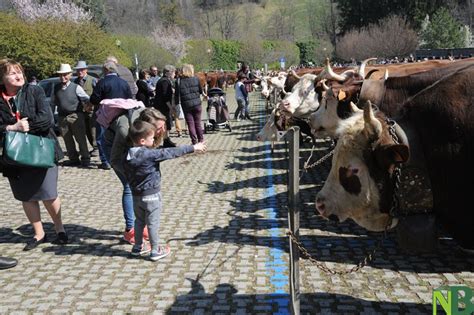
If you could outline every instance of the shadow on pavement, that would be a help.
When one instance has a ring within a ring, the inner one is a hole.
[[[177,296],[176,301],[167,309],[166,314],[184,314],[193,312],[200,314],[214,314],[218,313],[225,314],[249,314],[257,312],[263,314],[288,314],[290,310],[290,295],[277,293],[271,294],[238,294],[238,290],[232,284],[224,283],[217,285],[214,292],[206,292],[204,287],[199,281],[187,278],[191,283],[191,289],[188,293]],[[300,295],[300,306],[301,314],[317,314],[321,313],[332,314],[355,314],[364,313],[368,314],[395,313],[401,314],[410,313],[432,313],[431,304],[403,303],[372,301],[353,297],[345,294],[323,293],[304,293]]]
[[[52,252],[58,255],[70,255],[77,254],[97,256],[115,256],[128,257],[131,252],[118,248],[114,246],[126,244],[122,239],[122,232],[114,230],[101,230],[86,226],[73,224],[65,224],[65,229],[69,237],[69,241],[67,245],[56,245],[51,243],[55,238],[54,225],[49,222],[44,222],[43,226],[47,236],[48,240],[45,244],[41,244],[39,248],[45,252]],[[25,243],[34,235],[33,230],[30,224],[24,224],[16,229],[4,228],[0,229],[0,243]],[[112,244],[105,244],[100,241],[117,241]]]

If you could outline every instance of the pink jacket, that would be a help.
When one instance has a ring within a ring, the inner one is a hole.
[[[97,122],[104,127],[107,128],[113,120],[121,114],[130,109],[142,107],[145,107],[142,101],[137,101],[132,99],[113,98],[115,99],[105,99],[100,102],[100,106],[96,113],[97,118],[96,119]]]

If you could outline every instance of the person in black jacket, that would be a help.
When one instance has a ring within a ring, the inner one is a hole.
[[[54,123],[52,111],[42,88],[35,85],[25,84],[25,76],[22,66],[16,61],[9,59],[2,59],[0,63],[0,134],[9,131],[23,132],[52,139],[55,143],[55,161],[64,157],[53,129]],[[51,168],[38,168],[4,165],[0,165],[0,170],[9,181],[14,198],[22,202],[23,209],[34,230],[34,236],[27,243],[23,250],[31,250],[47,240],[41,219],[39,202],[42,201],[53,221],[57,235],[55,243],[65,244],[69,241],[61,219],[61,202],[58,196],[57,184],[58,180],[58,165]]]
[[[107,99],[119,98],[128,99],[132,99],[132,93],[129,86],[126,81],[119,77],[117,73],[118,71],[117,66],[114,62],[108,61],[103,64],[104,77],[98,81],[97,85],[94,87],[93,92],[90,98],[90,102],[94,105],[94,111],[97,111],[102,100]],[[99,168],[107,170],[111,168],[109,159],[107,158],[106,153],[107,148],[105,147],[104,136],[106,129],[97,122],[96,123],[96,140],[99,151],[99,155],[101,162]]]
[[[202,106],[200,97],[203,93],[201,86],[198,78],[194,76],[194,67],[190,64],[183,64],[182,77],[177,81],[176,90],[176,104],[181,104],[184,114],[192,144],[204,141],[203,132],[201,121]]]
[[[166,123],[167,131],[164,137],[163,146],[166,147],[176,147],[176,144],[170,140],[169,135],[169,131],[171,130],[173,118],[172,117],[172,110],[174,110],[172,104],[174,92],[174,86],[173,82],[175,75],[175,67],[171,65],[166,65],[163,70],[163,76],[159,80],[156,85],[155,91],[154,108],[158,109],[166,118]]]
[[[136,100],[141,101],[144,103],[145,107],[150,107],[150,98],[154,96],[154,92],[150,87],[149,83],[148,82],[150,76],[148,71],[146,70],[140,70],[139,73],[139,80],[136,81],[137,87],[138,87],[138,91],[136,95]]]

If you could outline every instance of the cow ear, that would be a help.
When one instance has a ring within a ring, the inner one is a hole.
[[[392,145],[386,146],[375,151],[375,155],[377,162],[381,168],[386,169],[391,168],[394,164],[405,163],[408,161],[409,155],[409,149],[407,145],[401,144],[394,144]]]

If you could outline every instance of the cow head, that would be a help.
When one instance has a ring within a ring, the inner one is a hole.
[[[293,116],[302,117],[310,113],[315,111],[319,106],[318,95],[315,90],[315,82],[319,81],[320,77],[312,74],[305,74],[300,78],[299,82],[295,85],[290,93],[286,95],[284,99],[280,102],[279,107],[283,114],[289,117]]]
[[[347,99],[347,94],[341,89],[337,90],[335,94],[333,89],[326,86],[324,82],[321,82],[325,92],[321,100],[321,103],[317,111],[313,113],[309,116],[309,124],[311,128],[311,133],[316,137],[323,137],[328,136],[332,138],[338,138],[338,134],[342,132],[357,121],[362,114],[362,111],[349,99]]]
[[[408,144],[396,144],[389,133],[387,123],[384,119],[383,114],[379,113],[375,117],[370,101],[364,107],[363,115],[348,129],[340,137],[336,146],[329,175],[323,187],[316,197],[316,209],[323,217],[340,220],[341,222],[351,217],[357,224],[371,231],[383,231],[390,219],[389,213],[393,192],[393,187],[391,177],[396,164],[407,162],[409,154]],[[397,223],[395,219],[390,227],[394,227]]]
[[[284,130],[286,121],[285,122],[285,117],[281,115],[279,110],[275,108],[271,113],[264,126],[259,132],[256,136],[257,141],[276,141],[278,136],[278,131]]]

